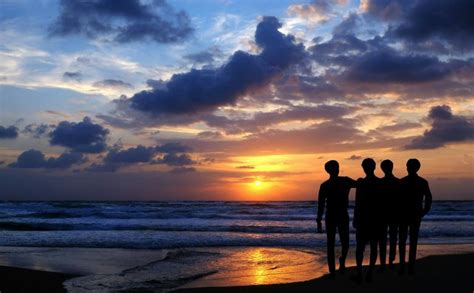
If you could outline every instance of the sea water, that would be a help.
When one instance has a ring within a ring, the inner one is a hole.
[[[140,290],[163,291],[184,286],[213,286],[267,284],[300,281],[318,277],[326,272],[325,235],[316,233],[316,219],[317,202],[194,202],[0,202],[0,264],[79,274],[84,276],[65,281],[65,287],[72,292],[112,292],[122,290]],[[421,226],[419,256],[441,253],[474,252],[474,201],[434,201],[432,210],[424,219]],[[351,230],[351,247],[347,265],[353,265],[354,230]],[[351,202],[349,211],[352,218],[353,206]]]

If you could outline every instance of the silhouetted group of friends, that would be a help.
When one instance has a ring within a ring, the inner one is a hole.
[[[339,176],[339,163],[333,159],[325,164],[325,169],[331,178],[321,184],[318,199],[318,213],[317,218],[318,232],[322,233],[322,217],[326,206],[325,220],[327,239],[327,249],[328,265],[331,279],[335,277],[335,244],[336,230],[339,234],[341,245],[341,255],[339,259],[339,271],[344,274],[345,268],[345,262],[349,248],[349,216],[348,211],[349,193],[351,188],[356,188],[353,226],[356,230],[356,252],[357,274],[352,277],[356,282],[361,283],[363,279],[362,264],[366,245],[370,244],[370,261],[365,280],[368,282],[372,281],[373,270],[377,260],[377,247],[380,251],[380,272],[385,271],[387,238],[389,238],[389,268],[393,270],[396,256],[397,237],[399,249],[399,274],[404,274],[407,269],[409,274],[414,274],[418,238],[421,220],[431,209],[432,197],[427,180],[417,175],[421,165],[417,159],[409,159],[406,164],[408,175],[400,180],[393,175],[393,162],[389,160],[382,161],[380,166],[385,175],[382,179],[375,176],[376,162],[372,159],[368,158],[363,160],[362,167],[366,176],[355,181],[349,177]],[[408,267],[405,261],[406,242],[409,235],[409,249]]]

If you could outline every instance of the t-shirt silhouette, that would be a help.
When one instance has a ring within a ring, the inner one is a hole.
[[[326,212],[325,219],[334,223],[344,223],[348,221],[349,217],[347,209],[348,207],[349,193],[351,188],[355,186],[355,181],[349,177],[339,176],[338,177],[329,179],[321,184],[319,192],[318,205],[318,219],[322,218],[325,202],[326,204]]]

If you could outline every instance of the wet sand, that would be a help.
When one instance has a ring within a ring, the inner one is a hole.
[[[416,274],[399,276],[396,270],[392,271],[389,270],[383,273],[375,273],[373,282],[369,283],[356,284],[349,277],[356,273],[354,267],[349,267],[344,275],[338,274],[335,279],[331,279],[326,275],[319,278],[307,281],[294,283],[251,286],[217,287],[189,288],[172,291],[176,292],[262,292],[334,292],[431,292],[472,292],[474,288],[473,274],[474,270],[474,253],[469,254],[443,255],[429,256],[418,260],[416,267]]]
[[[4,293],[15,292],[49,292],[53,293],[58,292],[66,292],[62,284],[66,280],[77,276],[74,275],[66,274],[54,272],[50,272],[17,268],[0,266],[0,292]]]
[[[0,292],[64,292],[64,288],[68,288],[75,292],[113,291],[143,289],[154,291],[178,289],[185,290],[220,290],[225,286],[226,290],[241,291],[287,291],[293,289],[303,289],[350,290],[370,290],[382,292],[389,290],[397,291],[427,286],[426,292],[439,292],[448,288],[454,282],[454,289],[471,287],[468,292],[472,292],[470,279],[474,270],[474,244],[459,244],[455,245],[420,245],[416,277],[409,276],[399,277],[396,272],[388,271],[384,274],[375,274],[373,283],[359,286],[348,279],[354,269],[350,268],[344,276],[338,275],[336,281],[327,279],[324,275],[327,271],[324,249],[310,249],[257,247],[237,248],[212,248],[165,250],[98,249],[88,248],[44,248],[0,247]],[[354,266],[354,259],[350,252],[347,266]]]

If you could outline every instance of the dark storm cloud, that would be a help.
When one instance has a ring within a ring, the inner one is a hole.
[[[256,44],[263,50],[259,55],[254,55],[241,51],[236,51],[222,67],[215,69],[192,70],[186,73],[173,75],[166,85],[166,89],[154,89],[137,93],[129,100],[132,108],[154,114],[187,114],[214,110],[220,106],[234,104],[240,96],[258,88],[266,85],[275,77],[291,64],[298,62],[304,57],[305,51],[302,44],[295,44],[295,38],[291,35],[285,35],[277,30],[283,25],[274,17],[264,17],[257,27],[255,35]]]
[[[30,135],[35,138],[40,138],[44,136],[47,136],[51,130],[55,128],[57,126],[50,124],[43,124],[45,123],[38,124],[32,123],[34,124],[30,124],[26,125],[22,131],[23,134]]]
[[[408,149],[433,149],[445,146],[444,144],[460,142],[465,142],[474,140],[474,124],[472,118],[465,117],[452,114],[451,108],[445,104],[441,106],[436,106],[431,108],[428,118],[432,120],[431,129],[425,131],[423,135],[416,138],[409,144],[405,147]]]
[[[35,168],[58,169],[66,169],[70,167],[75,164],[80,164],[85,162],[85,157],[80,153],[72,153],[68,152],[61,154],[58,158],[51,157],[46,159],[43,153],[35,149],[31,149],[26,151],[19,155],[16,162],[9,164],[9,167],[14,168]]]
[[[448,63],[440,62],[438,58],[420,55],[404,55],[391,50],[383,51],[382,50],[368,53],[357,58],[353,64],[348,69],[345,73],[350,80],[366,82],[371,82],[382,83],[386,82],[405,83],[415,83],[439,80],[450,74],[452,70]]]
[[[121,168],[137,164],[163,164],[172,167],[185,167],[197,164],[187,152],[191,151],[191,148],[180,143],[174,143],[170,142],[157,146],[152,146],[148,147],[140,145],[126,149],[123,149],[119,146],[111,149],[103,159],[101,163],[95,163],[85,170],[88,171],[103,172],[114,172]]]
[[[154,147],[147,147],[140,145],[136,146],[138,147],[133,147],[125,150],[115,149],[109,151],[104,159],[104,162],[113,163],[133,163],[146,162],[150,162],[157,153],[157,149]]]
[[[166,88],[166,82],[162,80],[148,79],[146,82],[147,86],[154,89],[162,89]]]
[[[102,87],[113,88],[121,88],[125,89],[127,88],[132,89],[133,87],[134,86],[129,83],[127,83],[121,80],[109,79],[103,79],[105,80],[98,81],[93,84],[93,86],[98,88]]]
[[[106,148],[106,140],[109,130],[98,124],[93,123],[89,117],[84,117],[83,122],[74,122],[62,121],[57,126],[50,134],[50,145],[57,145],[69,148],[74,152],[93,153],[98,153],[103,152]]]
[[[413,3],[417,1],[409,0],[368,0],[364,3],[366,3],[366,12],[381,19],[388,21],[396,20],[402,17]]]
[[[49,27],[51,36],[81,35],[94,39],[102,36],[111,37],[117,42],[121,43],[125,43],[137,41],[152,41],[160,43],[168,43],[181,41],[188,37],[193,31],[188,15],[183,11],[176,11],[164,0],[155,0],[148,3],[144,3],[139,0],[96,0],[86,1],[62,0],[60,3],[60,12],[58,17],[54,23]]]
[[[3,127],[5,126],[0,126],[0,139],[13,139],[17,137],[18,137],[18,128],[12,125],[13,126]]]
[[[420,0],[411,2],[414,3],[406,6],[410,8],[399,19],[400,24],[391,28],[390,33],[397,37],[414,42],[420,42],[436,40],[438,39],[449,43],[451,48],[455,49],[466,50],[474,48],[474,17],[472,17],[474,9],[474,1],[470,0],[452,0],[448,1],[442,0]]]

